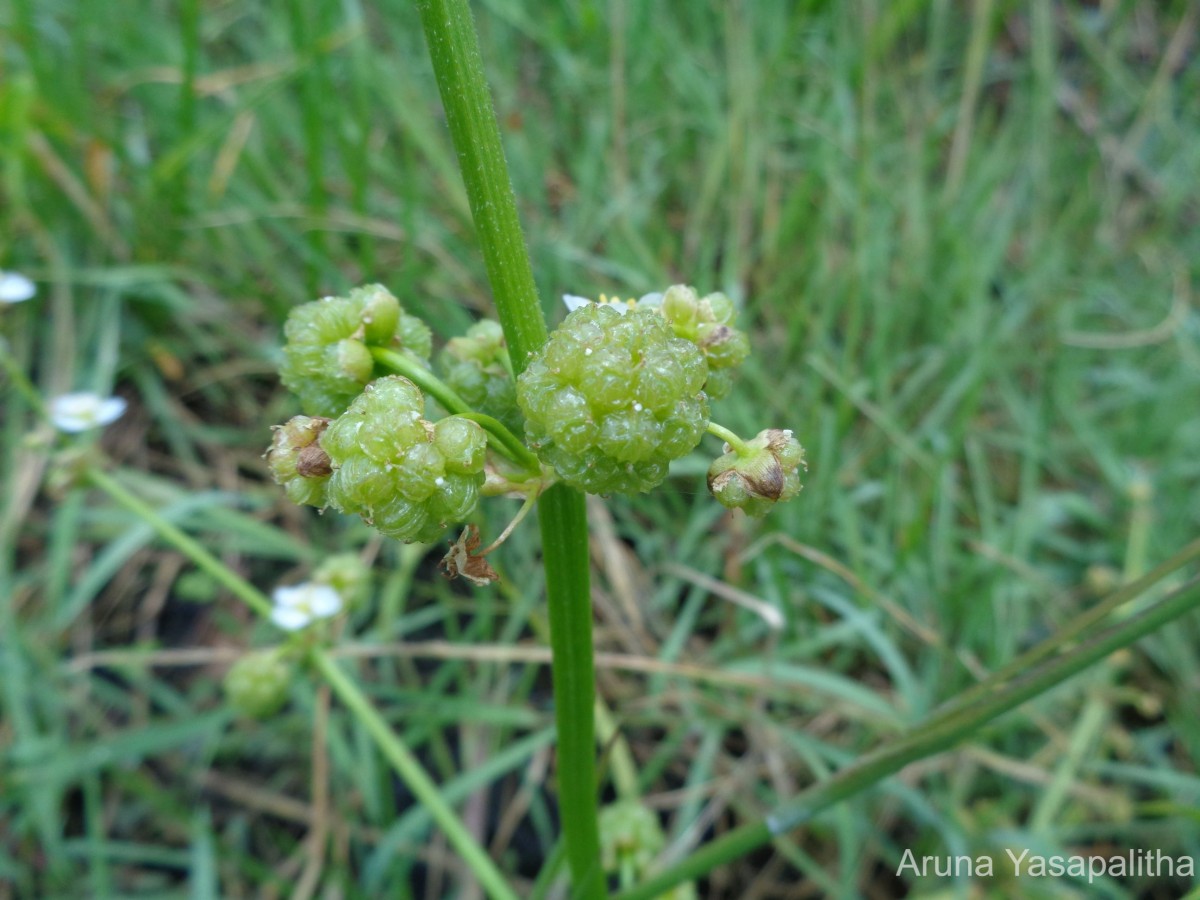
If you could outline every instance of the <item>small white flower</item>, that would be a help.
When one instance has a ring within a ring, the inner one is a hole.
[[[97,394],[86,392],[77,392],[58,396],[50,401],[49,411],[52,424],[59,430],[70,433],[77,433],[112,423],[124,413],[127,405],[125,400],[119,397],[102,397]]]
[[[279,627],[289,631],[294,631],[304,628],[316,620],[333,616],[341,610],[343,602],[339,593],[332,586],[311,582],[307,582],[296,586],[276,588],[272,595],[274,605],[270,617],[271,621]]]
[[[13,304],[27,301],[36,295],[36,287],[34,282],[25,276],[15,272],[0,270],[0,303]]]
[[[656,292],[643,295],[638,301],[638,305],[646,307],[655,308],[661,307],[664,295],[663,292]]]
[[[608,306],[624,316],[630,309],[636,308],[637,302],[632,299],[623,300],[615,296],[610,298],[602,294],[597,302],[580,296],[565,294],[562,299],[569,312],[573,312],[581,307],[595,303],[602,306]]]

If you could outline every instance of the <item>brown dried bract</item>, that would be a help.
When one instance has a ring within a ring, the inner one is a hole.
[[[322,477],[329,476],[332,472],[331,460],[328,455],[317,443],[313,443],[300,450],[297,456],[296,469],[298,474],[305,477]]]
[[[731,481],[736,480],[741,481],[747,492],[754,496],[777,501],[782,494],[785,486],[785,478],[779,463],[772,458],[768,461],[758,465],[746,472],[730,469],[708,478],[709,491],[715,493]]]
[[[447,578],[452,580],[460,576],[478,586],[485,586],[490,583],[499,580],[499,576],[484,557],[472,555],[478,550],[481,541],[478,528],[472,524],[468,524],[457,539],[451,543],[450,549],[440,562],[439,566]]]
[[[700,344],[702,348],[719,345],[728,341],[734,334],[734,330],[726,325],[720,325],[710,330],[702,340]]]

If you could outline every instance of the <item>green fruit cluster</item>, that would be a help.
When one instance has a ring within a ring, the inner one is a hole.
[[[715,292],[700,298],[691,286],[674,285],[665,292],[657,304],[657,309],[668,321],[677,336],[693,343],[703,354],[709,370],[704,389],[710,399],[720,399],[728,394],[732,386],[732,371],[748,357],[750,347],[747,335],[733,326],[736,310],[732,301],[724,293]]]
[[[608,872],[619,872],[623,863],[629,864],[638,875],[647,871],[665,846],[665,840],[657,814],[637,800],[622,800],[604,807],[598,815],[598,827],[600,838],[602,867]]]
[[[347,608],[355,608],[365,601],[370,589],[371,571],[357,553],[340,553],[328,557],[313,571],[313,582],[330,586],[338,593]]]
[[[407,542],[435,540],[450,523],[461,522],[475,508],[484,479],[486,436],[478,424],[456,415],[432,423],[423,418],[424,399],[418,387],[402,376],[387,376],[370,383],[342,415],[331,423],[320,437],[320,445],[329,458],[332,472],[327,485],[328,503],[339,511],[357,514],[385,535]]]
[[[590,493],[649,491],[665,479],[670,461],[684,456],[698,444],[708,425],[707,400],[701,389],[708,374],[703,355],[693,343],[676,337],[666,319],[651,309],[631,309],[623,313],[610,304],[589,304],[572,312],[531,360],[518,380],[517,399],[526,418],[526,435],[531,448],[569,484]]]
[[[799,492],[803,450],[787,431],[765,430],[749,443],[709,422],[709,399],[727,393],[732,373],[750,352],[746,335],[734,328],[735,305],[721,292],[699,297],[693,288],[676,284],[663,293],[623,302],[564,297],[572,311],[515,380],[501,325],[486,319],[447,343],[438,358],[441,382],[428,372],[431,331],[382,286],[371,285],[295,308],[287,321],[282,380],[300,396],[306,412],[276,429],[267,457],[271,472],[294,502],[357,514],[383,534],[405,541],[431,541],[472,513],[485,483],[486,427],[507,458],[525,460],[518,483],[536,490],[546,485],[530,455],[514,445],[523,433],[529,447],[557,478],[582,491],[601,494],[647,492],[666,479],[670,462],[694,450],[707,430],[725,434],[732,443],[708,471],[708,487],[721,503],[757,516]],[[470,408],[481,416],[453,415],[436,423],[426,420],[422,391],[408,378],[385,371],[402,371],[423,384],[452,409]],[[501,478],[488,491],[504,490]]]
[[[376,366],[370,348],[379,347],[402,352],[427,365],[431,352],[431,332],[421,320],[405,312],[396,298],[381,285],[369,285],[352,290],[346,297],[329,297],[295,307],[290,313],[285,326],[286,343],[281,371],[282,382],[300,398],[303,410],[308,414],[330,417],[339,415],[375,376]]]
[[[249,718],[264,718],[278,711],[288,699],[288,689],[293,677],[293,667],[290,661],[276,648],[251,652],[237,660],[226,673],[223,683],[224,690],[231,707],[238,713]]]
[[[502,422],[508,429],[518,435],[523,431],[523,420],[516,400],[516,391],[502,329],[497,321],[485,319],[470,326],[464,335],[450,339],[438,356],[438,367],[446,384],[453,390],[473,409],[491,416]]]

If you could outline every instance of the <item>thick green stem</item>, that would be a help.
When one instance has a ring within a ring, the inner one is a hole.
[[[517,374],[524,370],[529,356],[543,344],[547,333],[525,244],[473,23],[467,0],[424,0],[418,4],[449,129],[458,158],[498,314]]]
[[[811,820],[818,812],[873,786],[910,763],[943,752],[975,734],[987,723],[1025,702],[1040,695],[1116,651],[1200,606],[1200,578],[1189,582],[1156,605],[1033,669],[1010,677],[966,707],[956,707],[952,714],[936,715],[918,727],[853,763],[827,780],[814,785],[764,820],[737,828],[631,890],[618,894],[616,900],[652,900],[674,885],[702,875],[749,852],[777,837]]]
[[[517,895],[508,885],[493,861],[470,833],[409,749],[397,736],[351,678],[347,676],[326,651],[318,649],[312,652],[313,663],[342,702],[366,729],[396,772],[430,815],[493,900],[517,900]]]
[[[543,543],[543,561],[547,586],[552,655],[552,676],[558,740],[557,784],[568,860],[575,884],[574,897],[603,897],[605,892],[599,852],[594,706],[595,686],[586,512],[583,495],[561,484],[548,489],[540,499],[538,511]]]
[[[547,335],[523,235],[467,0],[421,0],[419,8],[451,136],[458,158],[495,302],[516,374],[524,370],[530,355],[542,346]],[[595,692],[586,513],[583,496],[558,484],[544,493],[539,503],[550,622],[558,748],[559,800],[567,857],[574,882],[573,897],[589,900],[605,896],[597,823],[597,790],[593,706]]]

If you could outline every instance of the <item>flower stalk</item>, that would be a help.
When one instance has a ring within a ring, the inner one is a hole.
[[[530,355],[545,343],[547,332],[519,219],[471,15],[467,0],[422,0],[418,5],[450,133],[458,158],[498,314],[516,375],[524,371]],[[605,896],[597,822],[597,789],[593,705],[595,694],[586,512],[583,495],[559,483],[542,494],[539,505],[553,659],[552,670],[558,738],[558,788],[566,854],[573,881],[573,897],[591,900]]]
[[[438,377],[403,354],[386,348],[372,347],[369,351],[377,364],[393,373],[403,375],[432,397],[449,413],[463,416],[479,424],[488,433],[490,445],[499,453],[517,464],[536,472],[541,467],[537,459],[511,431],[495,418],[475,411]]]
[[[445,834],[492,900],[516,900],[516,896],[494,863],[439,792],[437,786],[408,748],[392,730],[355,684],[341,669],[325,649],[314,646],[309,655],[312,663],[345,705],[366,728],[387,760]],[[264,618],[274,618],[275,606],[260,590],[233,572],[199,543],[160,515],[109,475],[96,469],[89,469],[85,480],[148,524],[167,542]]]

